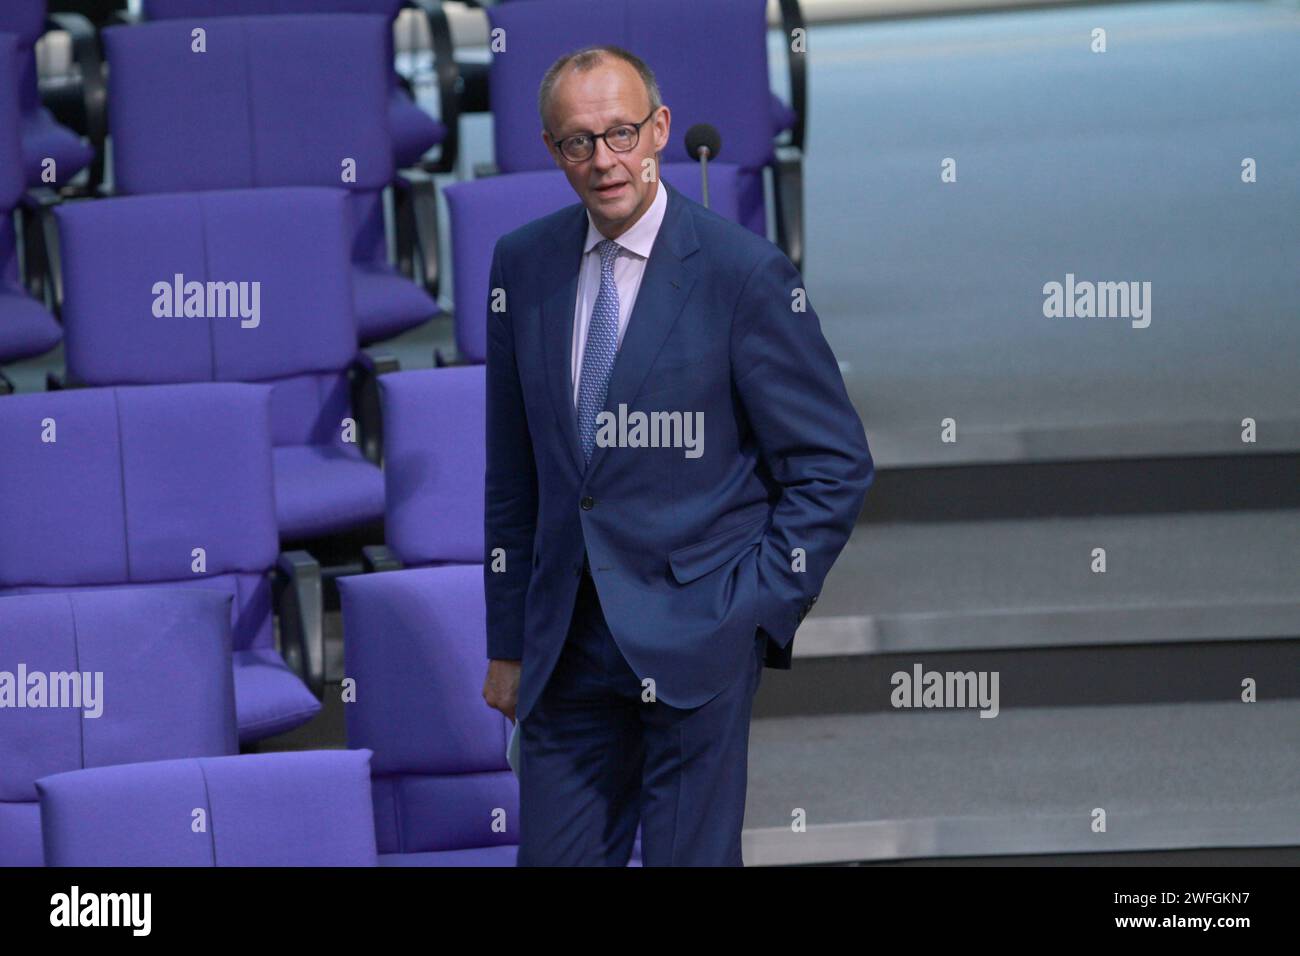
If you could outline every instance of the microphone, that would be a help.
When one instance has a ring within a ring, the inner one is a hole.
[[[720,135],[714,126],[704,123],[692,125],[687,132],[685,139],[686,150],[690,158],[701,163],[703,205],[707,208],[709,204],[707,166],[709,158],[716,158],[720,150]]]

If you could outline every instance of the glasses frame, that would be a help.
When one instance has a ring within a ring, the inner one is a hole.
[[[555,146],[561,157],[571,164],[585,162],[593,157],[596,151],[596,140],[603,140],[610,151],[616,153],[627,153],[635,149],[639,143],[640,129],[653,117],[660,107],[654,107],[644,120],[638,123],[623,123],[617,124],[600,133],[590,132],[580,132],[557,140],[552,137]],[[573,159],[564,152],[564,145],[567,141],[581,136],[591,136],[593,141],[590,154],[580,159]],[[633,128],[635,137],[631,145],[625,150],[615,149],[609,142],[607,138],[609,134],[616,130],[627,127]]]

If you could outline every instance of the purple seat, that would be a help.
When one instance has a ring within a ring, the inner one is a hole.
[[[230,595],[201,590],[127,589],[0,597],[0,670],[15,679],[21,666],[29,674],[102,674],[93,702],[82,698],[80,707],[0,707],[0,867],[42,865],[41,828],[36,781],[50,774],[129,762],[230,754],[237,751],[235,705],[231,666]]]
[[[356,441],[344,441],[343,421],[352,417],[348,371],[357,352],[349,251],[348,195],[342,189],[284,188],[144,196],[68,204],[57,209],[63,262],[67,370],[74,382],[93,386],[211,381],[256,381],[272,384],[271,414],[278,529],[283,540],[330,534],[380,520],[383,514],[383,478],[378,466],[365,458]],[[260,315],[254,328],[237,316],[158,318],[154,283],[173,285],[176,274],[191,281],[259,283]]]
[[[390,373],[379,378],[385,431],[385,487],[389,505],[385,518],[385,542],[404,566],[450,562],[480,565],[484,562],[485,380],[483,365]]]
[[[605,0],[597,5],[584,0],[535,0],[488,7],[490,26],[503,29],[509,40],[506,52],[494,55],[490,71],[490,91],[497,167],[503,173],[553,169],[556,165],[538,134],[537,91],[546,69],[560,56],[582,46],[606,43],[620,45],[645,60],[654,72],[666,105],[672,109],[671,137],[663,155],[673,163],[685,158],[685,132],[696,123],[711,123],[721,132],[721,160],[736,166],[740,222],[760,235],[767,235],[763,170],[776,164],[775,126],[786,118],[775,114],[768,73],[766,0],[728,0],[724,3],[695,0]]]
[[[14,226],[13,211],[20,203],[26,188],[20,139],[18,66],[19,62],[18,37],[0,32],[0,365],[42,354],[58,344],[62,334],[59,325],[40,303],[29,297],[20,280]],[[0,374],[0,395],[9,391],[6,380]]]
[[[498,176],[451,184],[444,189],[450,215],[453,271],[456,305],[453,325],[460,359],[480,364],[486,361],[486,320],[491,262],[497,239],[530,221],[579,202],[561,169],[553,169]],[[729,163],[709,163],[710,209],[733,222],[740,222],[739,191],[743,171]],[[662,178],[697,203],[702,201],[701,169],[696,163],[662,163]]]
[[[217,16],[244,16],[342,13],[383,15],[391,24],[404,4],[404,0],[145,0],[144,13],[148,20],[193,19]],[[388,115],[395,163],[399,168],[415,165],[423,155],[446,138],[446,126],[416,105],[400,86],[395,72],[389,71]],[[394,62],[391,28],[386,35],[388,63]]]
[[[263,738],[303,724],[319,711],[319,702],[274,649],[271,570],[278,565],[271,446],[270,385],[207,383],[84,389],[13,395],[0,400],[0,445],[5,455],[0,487],[0,594],[61,592],[141,586],[214,589],[230,596],[235,699],[241,743]],[[281,609],[282,645],[303,662],[302,674],[319,687],[320,654],[315,635],[305,635]]]
[[[346,674],[357,682],[357,700],[346,708],[349,746],[374,750],[372,764],[377,842],[383,864],[393,854],[421,856],[390,861],[444,866],[475,861],[513,865],[513,845],[518,844],[518,785],[504,758],[511,725],[502,715],[487,708],[481,698],[485,620],[482,565],[414,569],[338,579],[344,621]]]
[[[386,338],[431,319],[439,310],[436,302],[387,263],[382,192],[394,179],[393,147],[388,117],[390,63],[384,62],[388,22],[381,16],[332,14],[316,16],[215,17],[205,22],[207,53],[191,53],[190,21],[163,21],[104,30],[109,67],[109,111],[117,189],[127,194],[292,186],[344,187],[351,193],[353,292],[359,332],[363,344]],[[343,62],[347,70],[329,68]]]
[[[74,132],[61,125],[42,104],[39,95],[34,47],[46,29],[46,0],[5,0],[0,6],[0,33],[14,34],[16,38],[17,72],[16,87],[21,117],[21,168],[27,186],[42,185],[42,163],[47,157],[55,160],[56,182],[44,185],[62,186],[89,165],[94,157],[94,149]],[[13,73],[6,69],[0,75],[5,78],[0,85],[5,86]]]
[[[372,818],[368,750],[291,752],[159,761],[60,773],[37,780],[47,865],[80,867],[125,866],[248,867],[275,866],[375,866],[377,861]]]

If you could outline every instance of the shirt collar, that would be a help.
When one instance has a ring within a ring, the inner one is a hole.
[[[644,258],[648,258],[666,211],[667,199],[667,192],[661,182],[657,180],[655,198],[643,216],[630,228],[614,241],[624,249]],[[583,251],[585,255],[606,238],[596,227],[588,210],[588,228]]]

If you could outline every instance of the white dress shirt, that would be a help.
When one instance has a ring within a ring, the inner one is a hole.
[[[647,211],[635,224],[615,240],[620,246],[613,267],[615,282],[618,290],[619,306],[617,344],[621,345],[643,276],[646,264],[666,212],[667,193],[661,182],[656,181],[656,195]],[[607,238],[597,229],[588,211],[588,228],[579,272],[571,351],[572,388],[575,408],[578,402],[583,358],[591,318],[599,291],[601,275],[601,257],[595,247]]]

